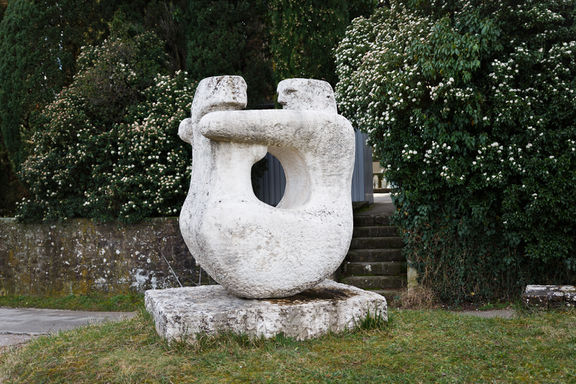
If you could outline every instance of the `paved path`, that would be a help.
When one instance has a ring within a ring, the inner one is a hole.
[[[512,309],[501,309],[499,310],[495,310],[473,311],[468,310],[464,311],[456,311],[455,313],[483,318],[496,318],[511,319],[516,317],[516,312]]]
[[[392,204],[392,199],[390,193],[375,193],[373,194],[374,198],[374,203],[377,204]]]
[[[129,312],[99,312],[77,311],[46,309],[22,308],[10,308],[0,307],[0,349],[5,346],[20,344],[29,341],[32,337],[44,334],[48,334],[63,330],[68,330],[89,324],[106,321],[115,321],[132,317],[136,314]]]
[[[355,212],[353,216],[390,216],[394,214],[395,210],[392,200],[389,193],[384,194],[374,194],[374,203],[368,207]]]

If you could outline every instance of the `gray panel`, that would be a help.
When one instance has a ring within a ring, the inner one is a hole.
[[[355,132],[355,144],[356,148],[354,172],[352,186],[352,202],[359,202],[366,201],[370,203],[374,201],[373,195],[372,174],[372,149],[366,144],[368,137],[366,134],[357,130]]]
[[[366,144],[368,139],[368,135],[364,133],[361,133],[362,139],[362,143],[364,150],[363,163],[364,161],[364,201],[368,201],[371,205],[374,201],[373,189],[373,185],[372,152],[372,148]]]
[[[367,135],[359,131],[355,131],[355,161],[352,181],[351,194],[353,202],[360,202],[364,201],[373,202],[372,176],[372,158],[371,149],[366,144]],[[283,196],[286,185],[286,181],[284,172],[280,163],[275,157],[268,153],[265,158],[267,163],[267,171],[257,180],[258,190],[256,194],[258,198],[269,205],[276,206]]]
[[[284,193],[286,181],[284,172],[280,162],[268,152],[265,158],[267,168],[263,175],[257,180],[258,188],[256,195],[260,200],[270,205],[275,206],[279,203]]]

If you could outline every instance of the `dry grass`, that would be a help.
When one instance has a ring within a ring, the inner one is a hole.
[[[423,286],[416,286],[418,287],[411,288],[401,293],[400,300],[399,299],[400,308],[407,309],[430,309],[438,307],[438,303],[434,294],[431,289]]]

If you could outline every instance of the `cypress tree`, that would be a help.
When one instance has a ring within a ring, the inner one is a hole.
[[[26,155],[26,144],[33,134],[35,117],[45,104],[53,100],[62,87],[70,82],[73,75],[75,58],[81,46],[101,35],[100,16],[96,9],[97,3],[91,1],[55,0],[34,1],[26,0],[12,0],[8,4],[0,25],[0,72],[0,129],[7,152],[13,166],[18,170]]]

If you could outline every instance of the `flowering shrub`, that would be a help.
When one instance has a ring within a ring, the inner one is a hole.
[[[103,220],[118,219],[128,222],[135,222],[145,217],[161,215],[173,215],[185,196],[187,165],[190,161],[190,150],[177,136],[178,124],[189,111],[195,84],[188,80],[185,72],[177,72],[174,77],[158,74],[164,70],[165,58],[158,49],[163,44],[151,34],[145,33],[125,42],[120,39],[109,39],[97,47],[85,47],[78,60],[80,69],[71,85],[63,90],[54,101],[43,111],[40,122],[42,126],[33,137],[34,152],[24,164],[21,178],[28,184],[31,198],[20,203],[18,217],[22,220],[51,220],[75,217],[91,217]]]
[[[180,140],[177,134],[179,123],[189,115],[195,84],[188,80],[185,72],[177,72],[175,77],[165,76],[158,76],[155,84],[144,92],[147,101],[137,105],[129,114],[127,120],[131,123],[122,123],[117,126],[118,136],[118,160],[114,165],[112,174],[107,178],[110,182],[110,189],[115,190],[117,194],[116,199],[121,202],[119,217],[131,222],[152,216],[174,216],[180,209],[186,195],[189,184],[191,157],[190,146]]]
[[[496,1],[462,0],[392,1],[390,7],[380,8],[369,19],[361,18],[354,20],[336,51],[339,82],[336,88],[340,109],[356,126],[367,131],[385,169],[385,177],[396,186],[393,197],[397,207],[396,221],[403,230],[407,257],[420,272],[422,283],[431,286],[444,301],[516,295],[524,283],[575,282],[576,275],[576,3],[570,0],[524,1],[500,0]]]

